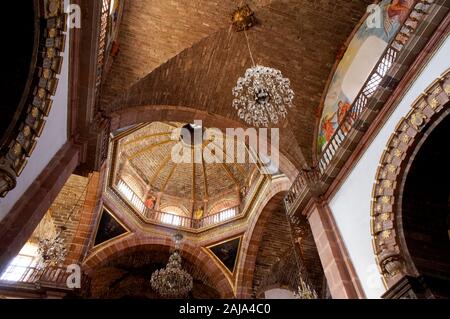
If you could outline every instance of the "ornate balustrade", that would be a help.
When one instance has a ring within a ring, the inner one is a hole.
[[[169,213],[146,208],[142,214],[150,221],[170,226],[179,228],[192,229],[196,230],[205,228],[211,226],[220,224],[228,221],[233,218],[241,216],[240,211],[238,206],[236,206],[201,218],[199,219],[195,219],[190,217],[177,215]]]
[[[142,218],[144,223],[160,224],[171,228],[175,228],[190,231],[202,231],[210,227],[216,226],[230,222],[230,221],[244,217],[254,201],[260,194],[262,187],[272,180],[266,176],[259,173],[255,177],[255,181],[247,192],[240,204],[203,217],[199,219],[186,216],[178,215],[153,209],[146,207],[144,203],[125,182],[119,180],[117,184],[111,187],[113,191],[114,198],[119,200],[126,204],[133,212]]]
[[[67,272],[67,269],[63,267],[49,267],[42,269],[34,267],[27,267],[20,277],[13,280],[0,280],[0,286],[4,287],[8,286],[9,287],[13,286],[16,287],[29,288],[30,284],[34,289],[39,289],[43,287],[47,288],[51,288],[61,290],[73,290],[73,288],[69,288],[67,284],[67,280],[71,273],[72,272]],[[82,280],[81,285],[87,282],[87,277],[84,275],[82,275]]]
[[[312,169],[310,170],[302,170],[298,175],[292,185],[290,189],[284,199],[284,203],[286,211],[288,215],[292,215],[296,210],[299,201],[301,197],[309,191],[317,192],[317,185],[320,178],[320,172],[316,169]]]

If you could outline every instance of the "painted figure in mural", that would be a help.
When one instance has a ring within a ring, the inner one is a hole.
[[[247,195],[248,191],[248,187],[247,186],[243,186],[240,190],[240,197],[241,201],[243,201]]]
[[[411,0],[393,0],[386,8],[387,13],[387,17],[384,21],[385,29],[388,34],[391,33],[392,28],[401,24],[406,20],[410,9],[415,1]]]
[[[155,207],[156,202],[156,198],[153,196],[149,197],[145,202],[145,206],[150,209],[154,209]]]
[[[409,11],[412,6],[413,2],[412,0],[393,0],[391,4],[389,5],[387,9],[388,17],[391,19],[395,19],[397,18],[402,23],[406,20]]]
[[[341,101],[339,101],[338,104],[338,121],[339,125],[342,123],[345,117],[345,116],[350,109],[351,108],[351,104],[347,102]]]
[[[335,127],[337,123],[334,120],[333,122],[333,117],[334,119],[336,113],[332,114],[326,114],[322,122],[321,127],[324,133],[326,142],[328,142],[332,137],[335,131]]]

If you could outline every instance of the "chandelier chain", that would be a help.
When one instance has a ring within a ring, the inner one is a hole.
[[[252,63],[252,66],[255,67],[256,65],[251,49],[248,36],[247,32],[244,28],[244,34],[245,36],[248,49]]]

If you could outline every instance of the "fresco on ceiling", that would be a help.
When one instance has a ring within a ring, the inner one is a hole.
[[[347,49],[334,74],[326,95],[320,121],[319,133],[317,142],[318,152],[320,154],[349,110],[351,105],[386,48],[408,16],[410,10],[414,4],[414,0],[382,0],[379,5],[379,9],[375,10],[373,14],[369,16],[357,31],[349,44]],[[379,20],[373,19],[380,16]]]
[[[127,230],[113,217],[109,214],[107,210],[103,209],[99,225],[98,226],[94,242],[94,247],[109,240],[119,236],[127,232]]]
[[[241,237],[213,246],[208,248],[226,267],[231,273],[234,273],[235,267],[237,263],[238,256]]]

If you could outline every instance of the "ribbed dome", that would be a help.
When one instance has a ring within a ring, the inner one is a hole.
[[[169,210],[173,213],[189,215],[200,207],[204,209],[205,215],[213,213],[240,204],[241,194],[251,183],[251,177],[257,165],[249,163],[248,159],[242,164],[237,163],[237,140],[234,138],[210,134],[211,131],[194,124],[154,122],[137,127],[122,135],[117,143],[116,173],[114,178],[123,180],[144,202],[150,198],[159,198],[159,209],[163,211]],[[205,139],[201,137],[203,131]],[[247,158],[248,153],[244,147]]]

